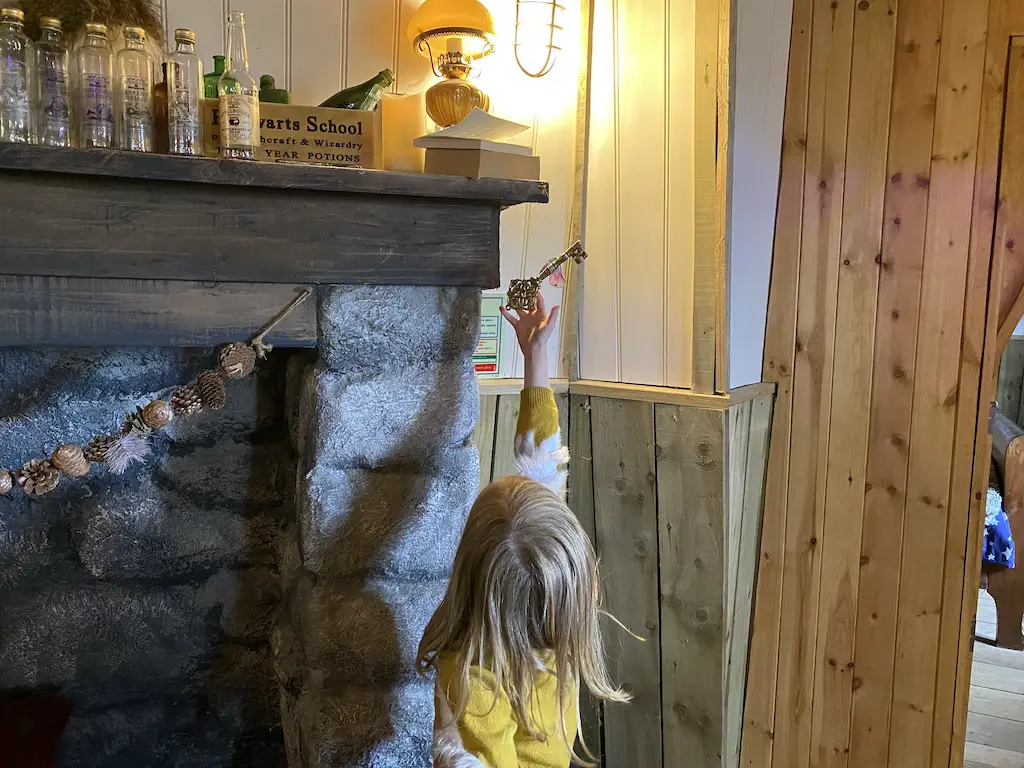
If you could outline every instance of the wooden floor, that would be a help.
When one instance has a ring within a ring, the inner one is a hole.
[[[997,648],[981,642],[975,642],[965,757],[965,768],[1024,768],[1024,652]],[[979,597],[976,632],[978,637],[994,639],[996,634],[995,606],[987,592],[981,591]]]

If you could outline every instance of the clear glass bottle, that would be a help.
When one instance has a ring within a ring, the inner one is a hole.
[[[168,57],[166,64],[166,76],[168,107],[168,130],[169,150],[170,154],[203,155],[203,138],[200,100],[203,92],[203,81],[202,64],[195,52],[195,33],[187,29],[175,29],[176,50]]]
[[[154,140],[153,97],[154,62],[152,57],[145,48],[145,31],[138,27],[126,27],[123,31],[126,46],[115,56],[115,106],[117,118],[117,135],[119,148],[127,151],[152,152]]]
[[[64,41],[61,22],[57,18],[43,17],[39,21],[41,33],[40,38],[33,47],[34,58],[33,119],[35,141],[41,145],[65,147],[71,146],[71,128],[69,86],[69,53]]]
[[[76,51],[73,70],[74,97],[73,110],[77,145],[83,149],[115,147],[115,135],[113,89],[113,55],[107,36],[107,28],[104,24],[88,23],[84,40]]]
[[[24,32],[24,14],[20,9],[4,8],[0,11],[0,141],[26,143],[31,140],[29,96],[30,84],[31,42]]]
[[[260,144],[258,89],[256,81],[249,71],[243,12],[233,11],[228,15],[228,50],[225,65],[225,71],[218,83],[219,113],[221,153],[223,157],[238,159],[254,159]]]

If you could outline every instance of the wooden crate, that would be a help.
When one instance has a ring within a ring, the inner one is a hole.
[[[380,109],[372,112],[307,106],[260,103],[260,130],[261,146],[256,159],[267,162],[288,162],[376,169],[381,167],[382,126]],[[218,157],[220,153],[218,100],[214,99],[203,99],[204,144],[205,156]]]

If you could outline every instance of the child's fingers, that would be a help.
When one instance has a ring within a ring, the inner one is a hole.
[[[510,310],[503,306],[500,306],[499,310],[503,317],[514,327],[518,324],[519,318],[510,311]]]
[[[542,293],[537,293],[537,306],[536,311],[541,317],[545,317],[547,313],[546,308],[546,301]]]
[[[547,324],[552,326],[556,325],[560,309],[560,305],[555,305],[551,310],[548,316]]]

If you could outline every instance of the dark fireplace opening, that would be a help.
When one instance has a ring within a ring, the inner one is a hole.
[[[280,708],[282,682],[272,648],[281,599],[281,561],[288,537],[295,538],[297,453],[290,437],[287,392],[297,398],[298,384],[288,385],[288,371],[301,376],[299,361],[310,353],[273,352],[251,378],[229,383],[227,407],[176,423],[153,437],[153,455],[120,477],[95,464],[87,477],[62,481],[54,491],[36,499],[17,492],[0,497],[0,709],[7,724],[34,723],[0,746],[0,752],[19,744],[25,761],[35,743],[50,741],[59,733],[56,765],[104,768],[244,766],[278,768],[287,764]],[[0,467],[15,468],[65,442],[80,443],[119,427],[128,409],[168,395],[170,388],[217,364],[212,352],[161,348],[0,348]]]

